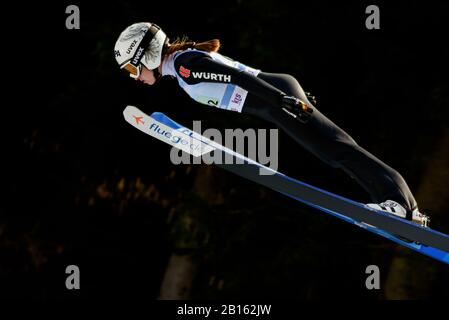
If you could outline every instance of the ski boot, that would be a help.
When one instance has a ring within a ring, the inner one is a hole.
[[[414,209],[413,211],[408,213],[404,207],[398,203],[392,200],[388,200],[379,204],[372,204],[374,203],[367,204],[368,207],[395,215],[401,218],[409,220],[415,223],[424,227],[429,227],[430,218],[427,216],[419,212],[418,208]]]
[[[423,227],[428,227],[430,222],[430,217],[421,213],[417,208],[412,211],[407,212],[407,211],[403,206],[396,202],[392,200],[388,200],[379,204],[370,203],[365,206],[388,213],[413,222]],[[403,237],[398,235],[394,235],[398,238],[409,243],[415,242],[415,243],[419,244],[419,243]]]

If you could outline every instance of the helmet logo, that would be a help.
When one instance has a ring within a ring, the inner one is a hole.
[[[145,49],[141,47],[137,50],[139,51],[135,54],[135,56],[132,62],[135,65],[140,62],[142,54],[143,54],[144,50]]]
[[[130,46],[127,50],[126,53],[129,54],[130,54],[135,45],[136,45],[137,41],[138,40],[133,40],[133,41]]]
[[[115,57],[121,57],[120,52],[119,50],[114,50],[115,52]]]

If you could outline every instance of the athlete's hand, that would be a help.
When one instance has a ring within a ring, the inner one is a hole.
[[[305,92],[306,95],[310,102],[315,106],[316,106],[317,102],[316,97],[310,94],[312,93],[308,92]]]
[[[298,108],[301,104],[300,100],[297,98],[293,96],[284,95],[282,99],[282,106],[287,108],[288,109],[292,109],[292,112],[294,108]]]
[[[288,113],[298,120],[304,123],[306,123],[309,119],[313,111],[311,107],[309,106],[304,102],[297,98],[293,96],[288,96],[286,95],[282,97],[282,109]]]

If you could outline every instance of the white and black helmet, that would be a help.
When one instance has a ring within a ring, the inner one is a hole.
[[[142,22],[140,23],[136,23],[126,28],[120,35],[114,47],[115,57],[121,69],[126,69],[132,78],[138,78],[141,71],[141,63],[148,69],[151,70],[158,68],[161,63],[163,49],[169,40],[166,35],[155,23]]]

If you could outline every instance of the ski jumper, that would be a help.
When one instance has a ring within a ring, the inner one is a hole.
[[[409,211],[417,208],[417,204],[410,190],[402,176],[395,170],[358,145],[350,136],[321,113],[308,99],[300,84],[293,76],[286,74],[266,73],[248,66],[215,52],[207,52],[194,49],[188,49],[183,51],[178,51],[165,58],[162,64],[161,75],[174,77],[182,89],[193,99],[200,103],[224,109],[257,116],[274,124],[307,150],[329,165],[343,170],[358,182],[369,194],[374,202],[379,203],[388,199],[396,201]],[[281,109],[283,95],[293,96],[303,101],[313,108],[312,116],[307,123],[301,123]]]

